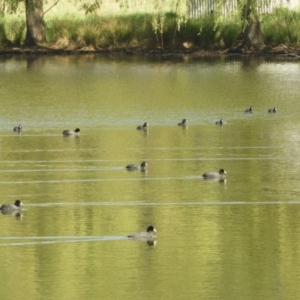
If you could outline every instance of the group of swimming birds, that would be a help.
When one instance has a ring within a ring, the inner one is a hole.
[[[132,233],[127,236],[128,238],[149,241],[153,240],[153,233],[157,231],[153,226],[149,226],[145,232]],[[16,200],[14,204],[5,204],[0,207],[0,209],[3,214],[7,214],[20,213],[22,204],[21,200]],[[225,169],[220,169],[219,172],[206,172],[202,175],[204,179],[213,179],[217,178],[219,179],[223,179],[226,173]],[[130,164],[126,166],[126,169],[131,171],[134,170],[138,170],[145,171],[148,166],[147,162],[143,161],[140,165]],[[62,132],[63,136],[74,136],[78,137],[80,132],[80,128],[76,128],[74,131],[70,130],[65,130]],[[145,122],[137,127],[138,130],[147,130],[149,125],[147,122]],[[181,126],[188,126],[188,119],[184,119],[176,125]],[[22,129],[22,124],[13,128],[13,131],[21,133]],[[268,109],[268,113],[276,113],[277,111],[276,107]],[[223,118],[215,122],[216,125],[224,125]],[[253,113],[253,107],[251,106],[244,111],[247,113]]]
[[[147,231],[143,232],[132,233],[126,236],[130,239],[134,239],[137,240],[150,242],[150,245],[153,245],[154,232],[156,232],[156,229],[151,225],[145,230]],[[4,214],[9,214],[20,215],[21,211],[21,207],[23,204],[20,200],[16,200],[14,204],[3,204],[0,208],[1,213]],[[81,129],[77,128],[74,131],[70,130],[65,130],[62,132],[63,136],[72,136],[79,137],[80,130]],[[13,128],[13,131],[20,133],[21,133],[23,129],[22,125],[20,125]],[[126,168],[132,170],[136,170],[140,169],[140,167],[132,164],[127,166],[126,167]],[[143,169],[149,165],[145,162],[141,163],[142,169]]]
[[[226,172],[224,169],[220,169],[219,172],[205,172],[202,176],[207,179],[212,178],[216,178],[223,179]],[[131,170],[138,170],[145,171],[148,165],[146,161],[144,161],[139,165],[130,164],[126,166],[126,169]],[[149,126],[149,122],[145,122],[141,125],[137,126],[137,130],[147,130]],[[187,127],[188,125],[188,120],[186,119],[182,119],[182,121],[177,124],[178,126]],[[224,124],[223,118],[215,122],[216,126],[217,125],[223,126]],[[277,111],[276,107],[268,109],[268,113],[276,113]],[[251,106],[245,110],[245,113],[252,113],[253,111],[253,107]]]
[[[207,179],[212,178],[216,178],[223,179],[226,172],[224,169],[220,169],[219,172],[205,172],[202,176]],[[129,170],[139,170],[144,171],[147,169],[148,165],[146,161],[143,161],[140,165],[130,164],[126,166],[126,169]],[[138,126],[137,129],[138,130],[147,130],[149,126],[148,122],[144,122],[143,124]],[[184,119],[176,125],[181,126],[186,127],[188,124],[188,120],[186,119]],[[216,124],[223,125],[223,121],[221,118],[221,120],[216,122]],[[222,123],[222,124],[220,123],[221,121]]]

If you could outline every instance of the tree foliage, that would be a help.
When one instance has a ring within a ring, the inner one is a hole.
[[[86,14],[94,13],[95,11],[101,7],[102,1],[103,0],[84,1],[86,0],[74,0],[75,4],[78,3],[80,4],[80,6],[79,8],[83,10],[85,13]]]
[[[20,5],[20,4],[24,4],[24,0],[3,0],[2,3],[3,3],[2,8],[2,12],[5,13],[11,14],[16,13]]]

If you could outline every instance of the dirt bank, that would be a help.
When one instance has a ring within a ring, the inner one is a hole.
[[[164,56],[172,56],[176,57],[185,56],[200,57],[209,56],[232,55],[230,54],[243,55],[254,55],[283,56],[300,59],[300,47],[295,47],[287,45],[279,45],[281,46],[273,47],[267,46],[262,49],[247,49],[242,47],[238,47],[220,50],[206,50],[195,47],[188,49],[152,49],[130,48],[123,47],[121,48],[106,48],[108,49],[90,47],[86,47],[74,49],[60,49],[49,47],[36,47],[28,48],[20,47],[0,48],[0,55],[69,55],[92,54],[101,54],[105,55],[109,54],[124,55],[141,55]]]

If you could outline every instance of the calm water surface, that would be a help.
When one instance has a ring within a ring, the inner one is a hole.
[[[21,216],[0,214],[1,299],[188,299],[300,299],[300,191],[299,182],[300,160],[300,62],[251,58],[218,58],[206,60],[130,58],[88,56],[46,57],[0,57],[0,203],[11,203],[20,198],[24,204]],[[144,231],[148,225],[154,225],[157,231],[154,245],[143,242],[127,240],[126,235],[134,231]],[[226,181],[203,180],[202,175],[205,171],[217,171],[223,167],[227,172]],[[140,164],[144,159],[149,163],[148,172],[129,172],[124,167],[130,163]],[[62,137],[62,130],[81,128],[80,138]],[[148,131],[137,131],[136,127],[146,121],[150,123]],[[184,117],[190,121],[187,128],[176,126]],[[11,130],[20,123],[25,130],[19,135]],[[275,105],[279,111],[272,115],[266,111]],[[226,121],[223,127],[214,124],[220,117]],[[253,114],[243,113],[251,104],[255,110]]]

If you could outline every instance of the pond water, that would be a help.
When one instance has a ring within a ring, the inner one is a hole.
[[[207,299],[300,299],[300,191],[299,182],[300,160],[300,62],[281,59],[223,57],[206,59],[177,59],[142,57],[92,56],[0,57],[0,186],[1,190],[0,203],[11,203],[20,198],[24,204],[21,215],[0,215],[1,299]],[[154,243],[126,239],[127,233],[144,230],[153,224],[157,230]],[[218,171],[223,168],[227,171],[226,180],[204,180],[202,174],[207,171]],[[125,166],[130,163],[139,164],[147,160],[148,171],[126,171]],[[79,127],[81,137],[62,137],[62,131]],[[148,130],[136,130],[137,126],[147,121],[149,126]],[[176,126],[184,118],[188,118],[188,127]],[[20,124],[24,127],[21,133],[13,132],[13,127]],[[277,107],[277,113],[267,113],[270,107]],[[214,125],[221,118],[225,121],[223,126]],[[243,112],[251,106],[254,110],[252,114]]]

